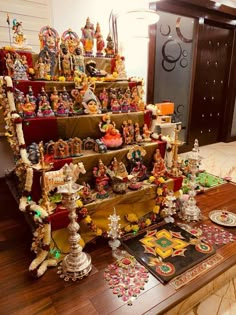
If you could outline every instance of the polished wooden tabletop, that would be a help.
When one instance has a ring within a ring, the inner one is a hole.
[[[235,241],[218,248],[216,252],[223,256],[223,260],[216,266],[203,275],[193,280],[188,284],[177,290],[169,284],[163,285],[151,274],[145,289],[134,302],[132,306],[129,306],[114,294],[104,279],[104,271],[108,264],[114,262],[110,247],[102,242],[87,248],[92,258],[93,268],[91,273],[88,277],[76,282],[64,282],[57,274],[57,268],[49,269],[40,279],[33,279],[28,272],[28,268],[33,256],[29,251],[32,235],[20,214],[16,204],[5,186],[1,185],[0,190],[1,205],[0,224],[0,273],[1,281],[0,314],[93,314],[136,314],[164,314],[180,302],[184,300],[216,278],[236,263],[236,252]],[[211,189],[196,197],[198,206],[201,210],[203,217],[201,223],[210,221],[207,214],[212,210],[227,208],[227,210],[236,213],[236,184],[228,183],[215,188]],[[225,230],[236,233],[235,228],[225,228]]]

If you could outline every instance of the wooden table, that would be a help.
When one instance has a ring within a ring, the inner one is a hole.
[[[186,303],[186,299],[191,296],[191,306],[193,306],[195,293],[197,300],[205,298],[207,293],[210,293],[214,279],[218,279],[217,285],[220,285],[220,277],[226,270],[227,272],[224,276],[223,282],[221,285],[225,284],[226,278],[228,280],[236,275],[236,268],[233,267],[236,263],[236,248],[234,241],[223,246],[217,250],[217,253],[223,256],[223,260],[216,266],[203,275],[193,280],[188,284],[176,291],[170,284],[163,285],[155,278],[151,274],[149,281],[145,287],[145,291],[138,298],[131,307],[127,307],[127,305],[123,305],[119,298],[112,296],[110,288],[108,291],[93,297],[92,302],[95,306],[99,314],[137,314],[165,314],[169,310],[168,314],[177,314],[177,309],[181,307],[182,314],[184,310],[182,301],[185,301],[185,307],[187,307]],[[231,183],[227,183],[216,188],[210,189],[204,193],[197,196],[197,203],[203,215],[203,219],[200,223],[210,221],[207,214],[214,209],[221,209],[225,207],[230,211],[236,213],[236,185]],[[236,228],[225,228],[226,231],[236,234]],[[232,274],[228,271],[232,268]],[[179,307],[175,306],[180,303]],[[191,225],[199,225],[199,223],[195,224]]]
[[[42,278],[34,279],[29,276],[27,269],[31,258],[28,250],[32,232],[25,234],[24,241],[22,235],[24,226],[18,226],[19,218],[16,222],[9,218],[8,223],[2,224],[2,251],[0,251],[1,265],[0,275],[2,280],[1,285],[0,308],[0,314],[63,314],[74,314],[78,315],[87,314],[91,315],[122,314],[148,315],[155,314],[184,314],[187,306],[192,306],[207,295],[211,290],[216,289],[218,285],[222,285],[236,275],[236,249],[235,242],[229,243],[216,250],[224,259],[215,267],[202,276],[200,276],[178,290],[174,289],[170,284],[163,285],[151,274],[145,289],[134,302],[132,306],[129,306],[114,294],[104,279],[104,271],[108,264],[114,262],[111,252],[111,248],[103,242],[87,248],[85,252],[89,252],[92,258],[93,269],[88,277],[76,282],[64,282],[57,274],[57,268],[52,268],[45,273]],[[209,221],[207,216],[210,211],[227,207],[229,211],[236,212],[236,184],[227,183],[197,196],[198,205],[202,211],[205,222]],[[236,228],[224,228],[232,233],[236,233]],[[8,207],[13,207],[12,202],[8,201]],[[5,193],[2,197],[4,203]]]

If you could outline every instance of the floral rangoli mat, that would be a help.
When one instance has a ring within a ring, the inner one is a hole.
[[[111,264],[105,269],[104,276],[105,279],[112,290],[113,294],[117,295],[120,298],[129,305],[133,305],[133,302],[144,289],[145,284],[148,282],[149,276],[148,270],[137,261],[134,257],[127,254],[127,256],[119,259],[115,262]]]

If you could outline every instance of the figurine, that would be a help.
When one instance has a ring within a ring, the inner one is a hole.
[[[121,55],[116,55],[115,66],[115,71],[116,71],[118,75],[117,79],[120,80],[127,80],[127,76],[125,68],[124,59],[124,57],[119,56]]]
[[[44,95],[43,94],[42,98],[39,103],[39,106],[37,114],[38,117],[43,117],[54,116],[54,113],[46,96]]]
[[[82,36],[81,41],[83,45],[84,49],[85,56],[91,56],[93,55],[94,37],[94,26],[90,21],[89,16],[86,20],[86,24],[85,24],[84,28],[81,29],[82,33]]]
[[[108,149],[114,149],[119,148],[122,144],[123,141],[121,136],[119,130],[115,128],[115,124],[111,119],[109,114],[104,114],[102,117],[102,122],[99,123],[99,128],[101,132],[105,133],[105,134],[101,139]]]
[[[54,103],[55,108],[54,106],[54,112],[56,116],[62,116],[60,117],[67,116],[68,116],[69,112],[68,107],[68,103],[66,103],[63,99],[63,97],[61,93],[58,100],[58,101],[55,105]]]
[[[68,141],[70,149],[70,156],[74,157],[78,157],[82,155],[82,140],[80,138],[76,137],[74,138],[68,140]]]
[[[80,44],[80,40],[78,34],[71,29],[69,28],[68,30],[64,31],[61,37],[61,44],[69,48],[68,49],[70,54],[73,54],[77,48],[78,48]]]
[[[143,141],[140,131],[140,127],[138,122],[136,122],[134,127],[135,137],[135,142],[138,143],[142,142]]]
[[[28,80],[28,78],[25,67],[21,59],[21,57],[17,52],[15,55],[15,59],[13,67],[14,77],[13,75],[14,80]]]
[[[101,102],[102,112],[106,112],[108,111],[107,106],[108,108],[108,94],[106,90],[106,88],[103,88],[102,92],[99,94],[99,98]]]
[[[107,72],[104,70],[98,70],[96,67],[96,62],[93,60],[89,60],[86,64],[86,69],[87,71],[91,77],[103,77],[107,76]]]
[[[106,40],[107,40],[107,44],[105,50],[107,59],[108,58],[113,58],[114,56],[114,42],[110,33],[109,33]]]
[[[36,77],[37,79],[41,79],[41,80],[46,78],[47,72],[46,64],[44,62],[42,58],[43,57],[39,57],[38,61],[36,61],[35,65]]]
[[[152,169],[151,173],[157,180],[160,177],[165,176],[167,171],[165,164],[165,162],[161,155],[160,150],[161,149],[157,148],[153,157],[154,158],[154,162],[153,171]]]
[[[147,124],[144,124],[143,129],[143,141],[146,142],[150,142],[151,140],[150,136],[151,132],[148,128]]]
[[[105,46],[105,42],[104,42],[99,23],[97,23],[96,29],[94,37],[96,38],[96,47],[97,53],[96,51],[96,56],[99,57],[103,56],[103,51]]]
[[[54,158],[59,159],[61,159],[69,157],[69,146],[67,142],[61,139],[59,139],[54,145]]]
[[[94,201],[95,198],[93,196],[90,185],[88,183],[84,182],[82,184],[83,188],[80,191],[80,196],[83,202],[83,204],[87,204],[93,201]]]
[[[19,22],[15,19],[13,19],[13,28],[12,26],[13,34],[13,47],[19,50],[32,50],[32,47],[31,47],[27,45],[27,41],[26,37],[23,32],[22,22]]]
[[[59,99],[59,97],[58,92],[56,86],[53,87],[53,92],[50,97],[52,108],[54,111],[57,110],[57,106]]]
[[[98,167],[94,167],[93,170],[93,174],[95,178],[97,193],[96,197],[99,199],[103,199],[108,197],[109,195],[108,191],[109,185],[109,178],[107,174],[107,168],[103,163],[101,159],[100,158],[98,165]]]
[[[13,56],[9,53],[11,52],[8,52],[5,57],[5,61],[6,65],[7,73],[8,76],[13,76],[14,72],[14,61]]]
[[[128,173],[127,171],[124,163],[120,161],[119,163],[115,157],[114,157],[109,168],[110,169],[110,173],[109,174],[112,180],[112,186],[113,192],[121,194],[125,193],[126,191],[128,179]]]
[[[40,46],[40,50],[49,51],[55,53],[59,52],[58,51],[59,36],[57,31],[53,28],[49,26],[45,26],[41,28],[39,34]],[[46,49],[46,50],[43,49],[47,48]]]
[[[82,49],[80,47],[76,47],[76,49],[75,49],[72,57],[73,59],[73,64],[74,74],[80,76],[80,75],[85,73],[85,67],[84,58],[82,54]]]
[[[97,114],[101,113],[101,112],[97,97],[95,95],[92,90],[88,87],[83,97],[83,101],[82,104],[84,108],[84,113],[89,114]]]
[[[28,94],[27,94],[25,98],[25,102],[26,103],[22,104],[23,116],[25,118],[32,118],[36,116],[35,109],[36,111],[36,104],[34,102],[30,101],[30,98]]]
[[[127,121],[123,121],[122,128],[122,132],[125,145],[128,145],[133,143],[132,133],[129,131],[131,131],[130,129]]]
[[[72,59],[71,55],[67,47],[66,46],[61,44],[59,56],[58,54],[58,62],[60,75],[64,76],[67,79],[69,79],[71,76],[73,68]]]
[[[147,170],[146,166],[142,163],[142,160],[138,161],[137,160],[133,168],[132,169],[130,174],[135,176],[137,179],[137,181],[142,181],[146,179],[147,177]]]

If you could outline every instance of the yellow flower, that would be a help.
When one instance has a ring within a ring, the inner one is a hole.
[[[90,224],[92,221],[92,219],[89,215],[84,218],[86,219],[84,219],[87,224]]]
[[[160,196],[162,195],[163,191],[163,189],[159,187],[157,189],[157,195]]]
[[[50,79],[51,81],[51,75],[47,74],[45,78],[45,79],[49,81]]]
[[[153,213],[158,214],[160,210],[160,206],[159,205],[155,205],[153,209]]]
[[[150,176],[149,178],[149,182],[152,183],[155,181],[155,177],[154,176]]]
[[[35,74],[35,70],[33,68],[29,68],[28,72],[30,73],[28,74]]]
[[[133,225],[131,226],[133,231],[138,231],[139,230],[139,226],[136,224],[137,225]]]
[[[83,203],[79,198],[76,202],[77,207],[79,208],[83,207]]]
[[[127,221],[133,223],[138,221],[138,219],[137,215],[133,213],[129,213],[126,217]]]
[[[164,183],[165,181],[166,180],[162,177],[161,177],[157,180],[161,183]]]
[[[128,226],[125,226],[124,230],[126,231],[124,232],[128,232],[127,233],[131,231],[132,229],[130,225],[126,225]]]
[[[82,248],[85,246],[85,243],[83,239],[81,238],[80,237],[79,243]]]
[[[97,236],[101,236],[102,234],[102,230],[99,228],[97,228],[96,233]]]
[[[83,81],[82,80],[80,77],[74,77],[74,81],[79,83]]]
[[[65,82],[66,80],[64,76],[59,76],[58,80],[61,82]]]
[[[113,74],[113,77],[117,77],[118,75],[118,73],[117,72],[113,72],[112,76]]]
[[[151,220],[149,218],[145,220],[146,227],[147,226],[151,225]]]

